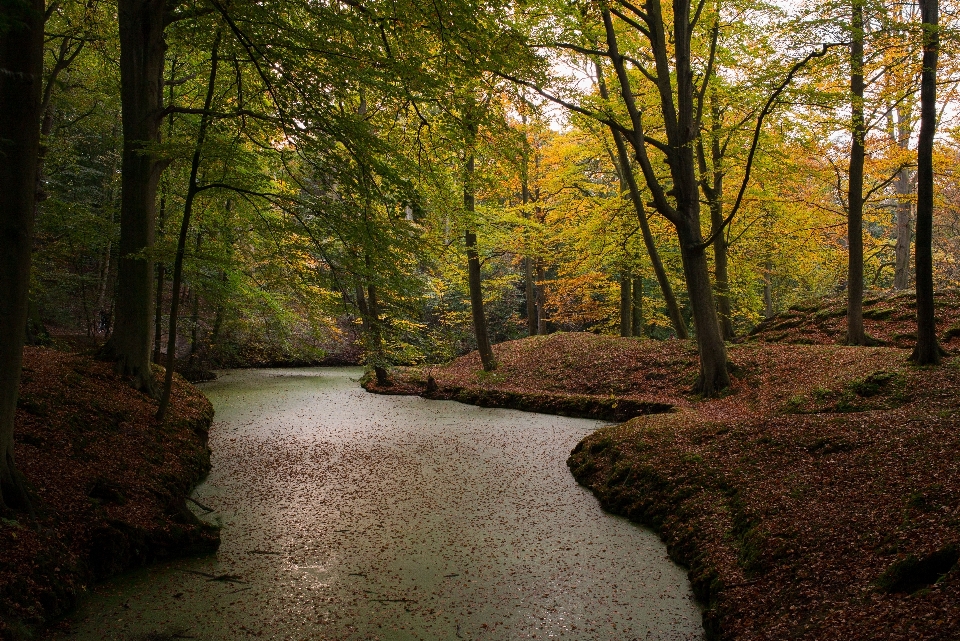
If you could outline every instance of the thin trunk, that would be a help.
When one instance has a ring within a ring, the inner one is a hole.
[[[711,133],[712,183],[709,205],[712,229],[716,235],[713,243],[714,263],[714,277],[721,334],[724,340],[732,340],[735,336],[732,318],[732,308],[729,295],[728,248],[727,235],[720,230],[724,220],[723,209],[723,156],[720,139],[721,115],[714,93],[711,93]]]
[[[465,242],[468,259],[468,276],[472,315],[478,351],[485,371],[492,371],[496,369],[497,364],[492,350],[484,311],[481,284],[481,268],[477,248],[477,236],[472,230],[466,230],[465,235]]]
[[[632,290],[633,303],[632,308],[632,335],[639,338],[643,338],[643,277],[633,279]]]
[[[909,288],[911,279],[910,260],[910,254],[912,230],[913,206],[907,199],[912,191],[910,183],[910,169],[903,169],[895,182],[895,187],[898,198],[895,224],[896,232],[894,289],[904,290]]]
[[[157,261],[156,266],[156,285],[154,319],[153,350],[153,362],[161,365],[163,361],[161,352],[162,338],[162,322],[164,301],[163,290],[166,273],[164,261]],[[158,235],[163,236],[166,217],[166,188],[162,185],[161,190],[157,228]]]
[[[896,232],[894,288],[900,290],[909,288],[911,279],[910,260],[910,249],[911,245],[913,204],[910,197],[913,191],[912,180],[912,171],[905,166],[900,171],[894,185],[897,198],[896,218],[895,222]],[[912,111],[912,105],[902,106],[896,108],[897,121],[893,132],[896,138],[895,143],[905,152],[909,150],[909,144],[912,131],[911,123]]]
[[[538,333],[538,319],[536,299],[536,285],[534,277],[533,261],[530,257],[526,257],[523,261],[526,311],[528,335],[533,336]]]
[[[114,331],[103,351],[105,357],[116,361],[117,372],[132,378],[135,387],[151,395],[157,394],[150,364],[151,332],[152,328],[154,271],[150,252],[154,243],[157,187],[162,167],[148,148],[158,141],[162,95],[162,78],[166,46],[164,38],[164,22],[167,0],[120,0],[118,8],[120,43],[120,69],[123,136],[122,185],[119,253]]]
[[[537,334],[538,325],[533,272],[532,260],[530,256],[526,256],[523,261],[525,298],[528,335],[532,336]],[[524,140],[521,173],[521,193],[524,217],[527,217],[527,206],[530,201],[529,176],[528,168],[529,160],[529,146],[526,137],[526,114],[522,114]]]
[[[763,290],[764,308],[764,312],[765,318],[770,318],[774,315],[772,291],[772,262],[770,258],[767,258],[764,267],[764,286]]]
[[[687,328],[655,243],[649,224],[646,211],[640,191],[633,173],[632,164],[621,131],[610,127],[617,151],[616,165],[618,174],[627,187],[638,219],[645,247],[656,277],[672,324],[678,338],[688,339]],[[597,63],[597,70],[600,93],[604,99],[608,99],[608,91],[602,73],[602,67]]]
[[[189,360],[193,361],[196,356],[198,348],[199,312],[199,297],[195,287],[190,286],[192,297],[191,322],[191,327],[189,353]],[[199,256],[201,248],[202,236],[202,231],[198,231],[196,237],[195,252],[195,256]]]
[[[917,301],[917,343],[911,358],[919,365],[939,364],[942,351],[937,341],[934,313],[933,269],[932,252],[932,224],[934,203],[933,146],[936,129],[936,82],[939,46],[939,0],[920,0],[921,18],[924,33],[921,84],[921,121],[918,142],[918,157],[917,180],[918,185],[915,254]]]
[[[218,63],[218,51],[221,35],[218,30],[212,47],[211,66],[206,97],[195,148],[192,159],[191,168],[175,259],[171,293],[172,298],[169,323],[166,362],[166,369],[162,394],[156,416],[158,421],[164,420],[170,398],[176,351],[177,324],[185,249],[194,200],[199,190],[197,180],[204,142],[209,122],[209,116],[215,88]]]
[[[481,280],[481,267],[477,247],[477,238],[475,232],[468,227],[465,233],[465,244],[468,261],[468,280],[471,303],[471,309],[477,345],[484,371],[494,371],[497,365],[492,349],[483,303]],[[474,178],[475,161],[473,148],[477,132],[477,126],[469,122],[466,126],[467,132],[467,157],[465,165],[463,199],[469,227],[474,224],[475,203]]]
[[[536,281],[538,284],[536,288],[536,298],[538,325],[537,330],[538,335],[544,335],[548,333],[547,316],[545,308],[546,300],[545,291],[542,284],[545,279],[545,272],[542,264],[538,261],[535,267]]]
[[[165,281],[165,265],[162,261],[157,264],[156,291],[156,297],[154,327],[153,362],[160,365],[163,361],[161,350],[162,338],[162,315],[164,298],[163,297],[163,289]]]
[[[372,345],[372,350],[375,356],[374,365],[374,370],[379,386],[387,386],[391,384],[387,369],[387,362],[384,354],[382,330],[376,284],[370,283],[367,287],[367,305],[368,309],[370,334]],[[370,262],[368,257],[368,268]]]
[[[846,342],[850,345],[866,345],[870,343],[864,331],[862,303],[863,297],[863,249],[862,226],[864,201],[863,196],[863,176],[865,155],[864,88],[863,63],[864,53],[863,0],[852,0],[851,47],[851,145],[848,180],[848,265],[847,288],[847,331]]]
[[[109,332],[109,316],[105,311],[108,306],[108,293],[110,289],[113,241],[108,239],[104,250],[103,269],[101,276],[97,305],[98,312],[105,317],[105,322],[101,323]],[[104,190],[106,197],[106,209],[109,213],[109,220],[111,227],[115,221],[116,183],[115,178],[117,167],[117,156],[114,155],[109,174],[106,178],[106,183]],[[111,135],[111,140],[116,141],[117,137],[117,126],[115,122]]]
[[[191,316],[191,327],[189,351],[189,361],[193,361],[196,357],[198,349],[198,336],[199,314],[199,295],[193,290]]]
[[[620,280],[620,337],[632,337],[632,295],[631,290],[632,280],[629,275],[623,274]]]
[[[34,0],[8,6],[10,24],[0,36],[0,138],[3,142],[4,161],[0,162],[0,334],[3,338],[0,342],[0,513],[6,514],[9,509],[33,514],[32,502],[25,480],[14,462],[14,423],[21,375],[23,346],[28,308],[28,299],[37,189],[37,163],[40,139],[41,93],[43,62],[43,1]]]

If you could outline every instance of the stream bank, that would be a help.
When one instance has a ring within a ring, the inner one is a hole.
[[[220,541],[217,529],[199,521],[186,506],[185,497],[210,469],[207,433],[213,417],[213,407],[197,389],[176,376],[168,420],[162,426],[155,421],[156,403],[130,387],[126,381],[113,373],[111,365],[80,355],[27,346],[25,350],[14,437],[16,462],[35,493],[36,522],[24,517],[0,520],[0,638],[14,640],[33,638],[36,630],[70,611],[92,584],[128,570],[167,559],[215,550]]]
[[[567,462],[575,478],[596,495],[604,509],[655,529],[673,558],[690,568],[691,585],[705,606],[704,625],[712,639],[886,639],[955,641],[960,621],[960,368],[952,356],[938,368],[914,368],[905,349],[763,343],[730,345],[734,384],[723,398],[692,398],[688,392],[697,370],[693,343],[560,334],[514,341],[493,347],[500,366],[494,373],[482,373],[475,353],[445,366],[396,371],[393,389],[421,395],[430,376],[438,389],[459,387],[485,394],[587,394],[672,404],[676,412],[635,417],[620,425],[603,427],[579,442]]]
[[[702,638],[701,616],[682,568],[673,565],[655,534],[603,512],[591,494],[577,485],[565,467],[566,452],[599,426],[598,422],[406,397],[369,395],[357,386],[360,368],[230,371],[203,387],[218,412],[210,433],[213,467],[195,498],[217,511],[204,518],[222,523],[222,544],[216,555],[167,563],[94,587],[92,598],[55,630],[49,639],[66,641],[193,638],[215,641],[252,637],[322,640],[570,639],[580,641],[641,638],[668,641],[696,641]]]

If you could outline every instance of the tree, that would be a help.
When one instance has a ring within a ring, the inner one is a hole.
[[[473,218],[475,214],[475,162],[477,127],[475,119],[476,104],[473,100],[465,110],[463,118],[464,136],[464,150],[463,199],[465,215],[467,219],[465,227],[465,245],[468,261],[468,280],[474,329],[478,350],[484,371],[494,371],[497,365],[492,349],[484,310],[481,277],[481,268],[477,246],[475,227],[476,222]]]
[[[39,148],[43,62],[43,40],[44,6],[42,0],[4,0],[0,6],[4,9],[0,22],[0,155],[0,277],[0,378],[0,508],[33,512],[24,479],[15,466],[13,449],[14,423],[22,364],[22,353],[26,324],[35,215],[36,177]]]
[[[864,199],[863,195],[866,127],[864,120],[864,0],[851,0],[850,82],[851,127],[851,142],[849,162],[847,203],[847,238],[849,251],[847,285],[847,331],[846,342],[850,345],[867,345],[872,343],[865,334],[863,323],[863,219]]]
[[[218,30],[212,48],[209,81],[198,135],[192,160],[174,266],[165,377],[157,414],[157,420],[163,421],[169,403],[176,355],[176,344],[178,315],[185,248],[190,225],[193,206],[200,189],[198,177],[204,143],[211,118],[211,111],[216,83],[219,60],[218,56],[221,34]]]
[[[132,378],[133,386],[151,395],[156,393],[150,362],[154,271],[152,258],[149,254],[154,244],[157,188],[163,166],[152,147],[159,141],[162,101],[162,78],[166,48],[164,30],[167,24],[167,0],[120,0],[118,7],[120,42],[120,64],[123,141],[119,255],[115,313],[113,334],[103,351],[104,356],[116,362],[117,372]]]
[[[678,338],[683,339],[688,338],[687,329],[680,313],[680,309],[658,252],[647,218],[647,212],[633,172],[633,164],[628,153],[622,132],[614,126],[608,126],[617,151],[615,163],[622,185],[624,185],[635,210],[645,246],[663,296],[671,322]],[[597,80],[601,98],[606,101],[609,97],[601,64],[596,60]],[[625,327],[628,321],[622,315],[621,327]],[[633,331],[626,334],[621,329],[621,335],[634,335]],[[634,324],[631,317],[630,324]]]
[[[643,26],[628,19],[647,38],[656,68],[648,75],[654,79],[663,118],[665,142],[654,141],[647,134],[620,48],[610,9],[603,8],[602,15],[609,56],[616,72],[622,97],[629,113],[632,129],[628,136],[652,196],[655,209],[674,225],[679,239],[688,293],[694,320],[700,363],[700,373],[694,390],[708,397],[727,387],[730,382],[725,345],[720,330],[705,250],[707,246],[701,233],[699,183],[694,155],[694,147],[699,131],[702,103],[697,97],[696,78],[691,51],[695,18],[691,14],[691,4],[686,0],[674,0],[672,32],[667,26],[660,0],[647,0],[641,10],[628,3]],[[647,144],[652,144],[664,154],[672,185],[666,188],[654,169],[647,151]],[[699,92],[705,91],[707,79],[703,78]]]
[[[940,364],[941,350],[937,340],[934,313],[932,231],[934,195],[933,148],[937,117],[936,96],[937,67],[940,41],[939,24],[939,0],[920,0],[922,36],[923,46],[920,109],[920,130],[918,139],[917,196],[917,208],[915,256],[917,291],[917,344],[910,358],[919,365]]]

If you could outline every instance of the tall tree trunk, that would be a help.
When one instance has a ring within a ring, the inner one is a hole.
[[[765,260],[764,271],[764,286],[763,290],[764,308],[764,315],[767,319],[771,318],[774,314],[772,290],[772,261],[769,257]]]
[[[625,178],[638,220],[644,244],[668,312],[673,328],[679,339],[687,339],[689,335],[673,290],[659,254],[648,220],[647,215],[639,189],[633,174],[629,157],[620,132],[613,132],[617,144],[620,175]]]
[[[851,73],[851,146],[848,177],[848,225],[847,232],[848,248],[847,303],[847,331],[846,342],[850,345],[866,345],[870,343],[864,331],[862,303],[863,297],[863,206],[863,176],[865,155],[864,84],[863,68],[864,48],[863,0],[852,0],[851,43],[850,55]]]
[[[632,337],[632,295],[631,290],[632,280],[628,274],[622,274],[620,280],[620,337]]]
[[[132,377],[135,387],[151,395],[156,394],[150,363],[154,268],[149,253],[154,244],[157,188],[161,167],[149,147],[158,141],[162,95],[162,77],[166,45],[164,39],[165,0],[119,0],[120,66],[123,139],[120,234],[114,331],[103,351],[104,356],[115,361],[118,373]]]
[[[910,249],[911,245],[913,204],[910,198],[913,191],[911,169],[904,167],[900,171],[894,183],[897,199],[895,224],[896,234],[894,288],[900,290],[909,288],[911,279],[910,262]],[[909,149],[909,144],[912,131],[911,123],[912,107],[899,105],[895,109],[897,120],[893,132],[895,136],[894,142],[905,152]]]
[[[11,12],[8,30],[0,35],[0,141],[4,158],[0,163],[0,337],[0,429],[0,513],[15,510],[34,513],[25,481],[14,462],[14,423],[21,374],[23,345],[27,318],[31,255],[33,242],[37,185],[37,165],[40,137],[44,2],[33,0],[19,4],[8,4],[6,10]]]
[[[381,316],[379,312],[379,304],[376,284],[370,283],[367,287],[367,303],[369,319],[369,333],[371,340],[371,348],[374,355],[374,371],[379,385],[386,386],[391,384],[387,369],[387,362],[383,347],[383,336]],[[370,262],[368,256],[367,263],[369,268]]]
[[[528,335],[532,336],[537,334],[538,327],[535,294],[536,285],[534,281],[534,275],[531,256],[526,256],[523,261],[525,298]],[[528,217],[527,206],[530,202],[529,175],[528,167],[529,159],[529,147],[526,137],[526,115],[523,113],[524,135],[524,141],[521,174],[521,196],[524,209],[524,217]]]
[[[192,362],[196,357],[198,351],[199,339],[199,296],[195,287],[191,286],[190,288],[192,296],[191,325],[189,352],[189,360]],[[202,241],[202,230],[198,230],[196,237],[195,250],[195,256],[200,256]]]
[[[721,334],[724,340],[732,340],[735,336],[733,324],[729,288],[728,257],[728,247],[727,236],[721,229],[724,220],[723,211],[723,187],[724,171],[720,137],[721,121],[721,112],[714,93],[711,92],[710,100],[711,112],[711,137],[712,177],[711,197],[709,204],[712,229],[715,236],[713,244],[714,262],[714,277]]]
[[[472,316],[478,350],[484,371],[494,371],[497,365],[490,342],[485,313],[483,307],[483,301],[481,285],[481,267],[477,250],[477,236],[472,230],[466,230],[465,235],[465,243],[468,259],[468,276]]]
[[[538,319],[536,297],[536,285],[533,266],[533,260],[529,257],[525,257],[523,261],[525,298],[527,325],[528,336],[535,336],[538,332]]]
[[[895,223],[896,234],[894,288],[898,290],[904,290],[909,288],[911,279],[910,260],[910,253],[912,230],[912,203],[905,199],[911,192],[909,169],[903,169],[895,182],[895,187],[898,198]]]
[[[206,96],[195,148],[192,158],[190,175],[175,258],[171,292],[171,305],[169,322],[165,377],[159,405],[156,415],[157,421],[163,421],[168,407],[171,393],[176,353],[177,327],[184,256],[194,201],[200,190],[197,181],[205,138],[210,119],[209,113],[211,109],[215,87],[218,64],[218,51],[221,35],[218,30],[212,47],[211,66]]]
[[[545,279],[545,271],[543,266],[538,260],[535,266],[536,281],[538,285],[536,289],[537,323],[538,323],[537,330],[538,335],[544,335],[548,333],[547,315],[545,310],[546,296],[544,288],[542,284]]]
[[[638,277],[633,280],[632,287],[632,296],[633,300],[632,311],[632,335],[639,338],[643,338],[643,277]]]
[[[919,365],[940,364],[941,350],[937,340],[934,313],[933,269],[932,252],[932,226],[934,199],[934,181],[932,156],[937,114],[936,107],[936,82],[939,46],[939,0],[920,0],[921,20],[924,33],[921,84],[921,121],[918,142],[918,157],[917,180],[918,185],[915,254],[917,302],[917,344],[911,357]]]
[[[155,312],[154,323],[153,346],[153,362],[157,364],[162,364],[163,360],[161,351],[162,341],[162,330],[163,304],[164,300],[163,293],[163,289],[165,282],[165,263],[159,262],[156,268],[156,279]]]
[[[463,195],[464,207],[468,220],[468,227],[465,233],[465,244],[468,261],[468,281],[471,303],[471,309],[476,341],[484,371],[493,371],[497,366],[490,341],[488,328],[484,309],[481,282],[481,267],[477,247],[477,238],[475,233],[470,227],[474,224],[475,198],[474,172],[475,168],[474,145],[477,133],[477,126],[471,122],[466,123],[467,142],[467,156],[465,165]]]
[[[674,224],[679,242],[690,303],[694,319],[701,370],[693,391],[711,397],[730,385],[725,345],[720,329],[700,225],[700,189],[693,149],[699,134],[698,102],[694,89],[694,70],[692,66],[690,4],[688,0],[674,0],[672,28],[667,28],[659,0],[649,0],[647,4],[649,36],[656,70],[657,89],[667,144],[662,147],[670,173],[672,186],[668,193],[652,166],[646,147],[647,143],[641,116],[623,57],[619,52],[616,34],[609,9],[601,9],[610,58],[616,71],[623,101],[630,115],[633,131],[630,140],[658,211]],[[675,206],[670,201],[670,195],[675,199]]]
[[[727,363],[726,347],[721,335],[710,279],[710,274],[705,252],[702,248],[702,238],[698,224],[678,227],[678,232],[681,248],[681,254],[696,334],[696,338],[700,360],[700,374],[693,391],[711,397],[729,386],[730,381]]]

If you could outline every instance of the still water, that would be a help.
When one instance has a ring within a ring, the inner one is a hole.
[[[222,523],[222,545],[217,554],[153,567],[98,586],[70,621],[71,631],[58,633],[52,639],[156,641],[164,639],[415,640],[494,639],[701,640],[701,617],[683,570],[671,562],[656,535],[602,511],[594,497],[575,483],[564,463],[571,448],[599,422],[404,397],[368,395],[355,383],[361,372],[357,367],[229,371],[203,388],[217,410],[210,436],[214,468],[193,497],[216,511],[204,517]]]

